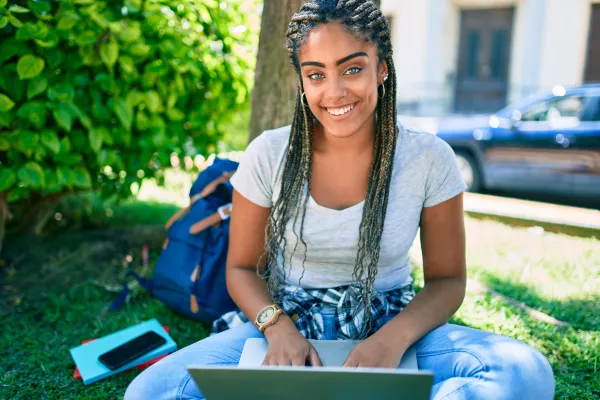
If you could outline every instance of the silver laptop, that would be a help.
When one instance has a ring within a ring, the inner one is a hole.
[[[308,340],[316,349],[324,367],[272,366],[261,366],[267,352],[268,342],[261,338],[253,338],[246,341],[238,366],[189,366],[190,373],[203,394],[209,400],[251,399],[272,400],[366,399],[371,400],[396,399],[429,400],[433,381],[433,374],[429,371],[417,370],[416,350],[411,346],[402,359],[398,369],[384,368],[341,368],[343,363],[358,341],[318,340]]]

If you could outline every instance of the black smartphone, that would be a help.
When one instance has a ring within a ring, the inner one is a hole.
[[[160,335],[153,331],[149,331],[99,356],[99,361],[111,370],[117,369],[161,346],[166,343],[166,339]]]

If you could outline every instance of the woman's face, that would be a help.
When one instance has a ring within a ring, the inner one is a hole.
[[[301,73],[306,99],[313,114],[324,127],[327,133],[339,138],[350,137],[373,118],[378,99],[378,86],[387,74],[387,63],[378,59],[376,46],[366,41],[360,40],[348,32],[338,22],[323,24],[316,26],[298,52]]]

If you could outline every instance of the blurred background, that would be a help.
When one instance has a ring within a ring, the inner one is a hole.
[[[266,129],[290,124],[296,93],[296,80],[283,45],[289,19],[304,0],[0,0],[0,313],[6,323],[1,331],[0,366],[0,398],[120,398],[135,372],[127,372],[87,388],[71,377],[73,366],[67,350],[79,342],[155,317],[172,328],[172,335],[181,348],[207,335],[208,327],[175,314],[132,283],[133,296],[123,311],[106,313],[106,305],[118,294],[127,269],[150,277],[165,237],[164,223],[179,209],[188,205],[190,184],[217,156],[240,160],[248,143]],[[532,344],[549,358],[557,378],[557,398],[590,399],[600,396],[600,50],[600,0],[377,0],[390,24],[398,79],[398,120],[403,125],[437,135],[451,145],[469,192],[465,197],[469,285],[466,302],[451,322],[508,335]],[[417,289],[423,286],[419,238],[411,251]]]
[[[549,91],[556,85],[572,86],[600,80],[600,2],[593,0],[459,0],[388,1],[382,0],[382,9],[392,26],[393,43],[398,74],[399,111],[418,115],[439,116],[449,114],[493,113],[507,105],[544,91]]]
[[[383,1],[382,9],[391,24],[398,80],[398,109],[403,123],[437,134],[450,143],[455,150],[465,180],[471,191],[481,191],[596,208],[600,208],[600,85],[594,84],[600,82],[600,2],[592,0],[455,0]]]

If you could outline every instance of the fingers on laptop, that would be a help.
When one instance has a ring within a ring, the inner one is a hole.
[[[285,354],[280,358],[274,358],[266,357],[261,366],[304,366],[308,365],[313,366],[322,366],[322,363],[318,355],[316,350],[311,346],[308,350],[308,354],[304,355],[300,353],[294,354]]]

